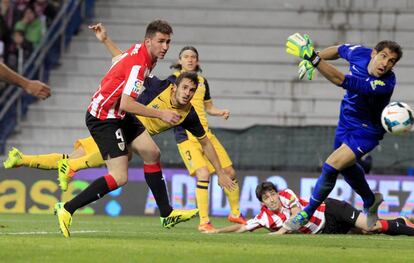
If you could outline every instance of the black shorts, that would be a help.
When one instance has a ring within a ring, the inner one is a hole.
[[[128,154],[128,145],[136,138],[145,131],[145,127],[143,125],[134,115],[127,113],[123,119],[113,119],[101,120],[93,116],[88,111],[86,114],[86,124],[91,134],[99,149],[104,160],[111,158],[114,158]]]
[[[355,223],[360,213],[360,211],[355,208],[348,203],[344,201],[340,201],[335,199],[328,198],[325,202],[326,206],[325,215],[326,220],[324,230],[323,228],[322,233],[327,234],[346,234],[349,230],[355,226]]]

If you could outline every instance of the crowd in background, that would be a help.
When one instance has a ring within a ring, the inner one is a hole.
[[[48,27],[51,23],[62,5],[63,0],[0,0],[0,61],[6,64],[14,70],[19,71],[19,60],[22,62],[28,59],[31,53],[39,44]]]

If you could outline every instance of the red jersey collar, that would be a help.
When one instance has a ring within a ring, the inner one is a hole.
[[[155,67],[156,61],[153,61],[152,57],[149,54],[144,42],[142,42],[141,46],[143,49],[143,54],[145,58],[145,61],[149,62],[148,63],[148,68],[151,69],[152,69],[154,65]]]

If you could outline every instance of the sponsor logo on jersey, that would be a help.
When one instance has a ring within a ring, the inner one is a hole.
[[[379,80],[374,80],[370,82],[371,86],[372,89],[375,90],[376,90],[377,86],[385,86],[385,83],[383,81]]]
[[[142,89],[143,85],[143,81],[137,79],[134,83],[133,90],[133,92],[137,94],[141,94],[143,90]]]

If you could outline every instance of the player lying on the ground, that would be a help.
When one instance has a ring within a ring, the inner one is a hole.
[[[287,52],[304,60],[300,64],[300,78],[306,74],[311,80],[314,69],[318,70],[324,77],[334,84],[346,90],[346,94],[342,100],[339,120],[334,143],[334,150],[323,165],[321,174],[317,181],[308,205],[299,213],[285,223],[285,227],[295,231],[307,223],[321,203],[325,200],[334,187],[339,173],[343,175],[345,180],[361,197],[364,203],[364,212],[367,216],[367,223],[370,227],[374,225],[378,218],[377,212],[379,205],[384,200],[380,193],[373,193],[366,180],[364,171],[356,161],[374,149],[382,139],[385,131],[381,124],[381,113],[383,109],[389,102],[396,84],[396,77],[392,70],[403,54],[400,45],[393,41],[382,41],[377,44],[374,49],[367,48],[361,45],[350,45],[346,44],[329,47],[317,53],[309,36],[296,33],[288,38],[287,45]],[[350,73],[346,75],[326,61],[341,58],[348,60]]]
[[[345,234],[354,229],[364,232],[377,233],[383,233],[389,235],[403,235],[414,236],[414,226],[406,217],[401,217],[391,220],[377,220],[372,228],[368,228],[364,214],[346,202],[330,198],[327,198],[317,209],[307,224],[298,229],[298,232],[304,234]],[[236,232],[240,233],[255,230],[263,227],[275,234],[283,234],[292,232],[282,226],[285,222],[298,213],[306,206],[308,202],[300,198],[290,189],[286,189],[278,192],[275,185],[270,182],[263,182],[256,187],[256,196],[260,201],[262,206],[259,214],[252,219],[248,220],[246,225],[242,225],[238,224],[218,229],[215,231],[204,233],[221,233]]]

